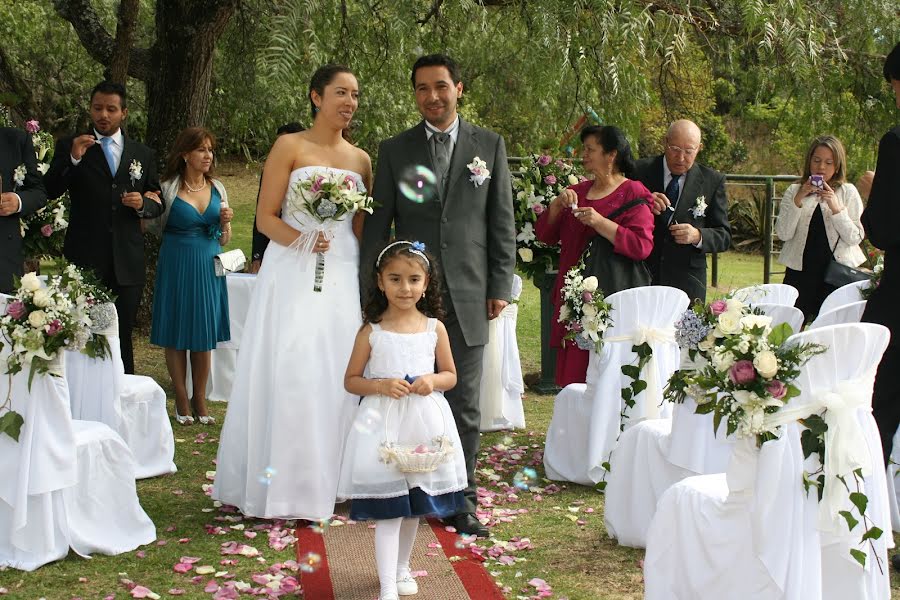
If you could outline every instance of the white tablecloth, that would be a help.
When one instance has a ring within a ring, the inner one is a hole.
[[[237,365],[237,356],[243,334],[244,325],[247,315],[256,279],[256,275],[240,273],[226,275],[226,282],[228,294],[230,327],[231,339],[226,342],[219,343],[216,349],[211,353],[211,368],[209,380],[207,384],[207,399],[214,401],[227,401],[230,396]],[[191,389],[190,364],[188,360],[188,389]]]

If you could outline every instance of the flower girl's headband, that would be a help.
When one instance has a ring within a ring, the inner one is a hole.
[[[424,243],[418,241],[412,242],[401,240],[400,241],[396,241],[386,246],[379,254],[376,261],[376,269],[380,266],[382,258],[387,250],[393,247],[403,244],[410,245],[405,251],[419,256],[424,260],[429,271],[430,271],[430,261],[424,252],[426,248]]]

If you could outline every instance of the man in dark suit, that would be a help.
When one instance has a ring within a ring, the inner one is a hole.
[[[654,285],[666,285],[682,289],[692,301],[697,299],[706,302],[706,253],[729,250],[731,239],[724,175],[694,161],[702,148],[700,128],[689,120],[679,120],[670,125],[665,140],[665,151],[663,155],[642,160],[637,163],[636,177],[653,193],[652,211],[656,216],[653,251],[647,261]]]
[[[41,177],[37,169],[37,161],[31,136],[25,132],[14,128],[0,128],[0,293],[11,293],[13,289],[13,275],[23,275],[22,239],[20,225],[20,219],[38,210],[46,204],[47,198]]]
[[[134,367],[131,335],[145,280],[144,243],[140,220],[159,217],[163,210],[163,201],[158,192],[160,188],[155,154],[151,149],[124,136],[121,126],[127,115],[125,88],[119,84],[103,81],[92,90],[90,111],[93,128],[91,132],[62,139],[57,143],[53,160],[44,180],[50,197],[55,198],[68,191],[71,199],[69,224],[64,243],[64,254],[69,261],[81,267],[93,269],[101,280],[116,296],[122,357],[126,373],[134,373]]]
[[[874,290],[867,303],[862,321],[883,324],[891,330],[891,341],[877,370],[872,401],[874,417],[879,428],[885,463],[887,464],[892,451],[893,436],[900,425],[900,310],[900,265],[894,261],[900,260],[900,125],[885,134],[880,141],[875,175],[861,220],[867,236],[874,246],[884,251],[884,270],[879,287]],[[897,107],[900,108],[900,44],[897,44],[886,58],[883,74],[893,88]]]
[[[515,235],[511,183],[503,137],[493,132],[470,124],[458,117],[457,102],[463,91],[458,65],[446,55],[421,56],[413,66],[411,77],[418,108],[424,119],[418,125],[380,144],[373,196],[380,205],[365,222],[361,251],[361,289],[364,295],[378,253],[388,240],[392,223],[398,239],[424,242],[428,251],[438,258],[444,277],[444,304],[447,314],[445,321],[459,378],[455,388],[446,393],[461,439],[468,472],[467,508],[450,520],[459,532],[487,536],[487,531],[475,517],[475,462],[480,440],[479,390],[484,345],[488,342],[488,320],[498,317],[510,297],[515,258]],[[437,180],[436,192],[419,203],[399,193],[398,184],[420,165],[433,170]],[[490,178],[481,179],[473,171],[476,158],[484,162]]]
[[[252,231],[252,250],[251,255],[252,257],[249,269],[250,274],[255,274],[259,271],[265,252],[270,240],[258,230],[255,216]],[[276,132],[276,138],[286,134],[299,132],[305,129],[300,123],[292,122],[283,125],[278,128]],[[260,188],[262,180],[262,171],[260,174]],[[259,205],[259,191],[256,204]]]

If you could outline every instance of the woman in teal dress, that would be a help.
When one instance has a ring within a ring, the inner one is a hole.
[[[210,369],[210,352],[219,342],[230,340],[227,290],[224,278],[215,276],[214,258],[230,240],[233,211],[228,206],[226,192],[220,181],[212,178],[214,135],[204,128],[192,127],[182,131],[177,138],[167,159],[162,186],[167,208],[161,219],[162,239],[157,266],[150,340],[153,344],[164,347],[167,368],[175,389],[176,419],[180,425],[192,425],[195,417],[203,424],[213,423],[214,419],[208,415],[205,395]],[[186,383],[188,352],[190,356],[193,394],[189,401]]]

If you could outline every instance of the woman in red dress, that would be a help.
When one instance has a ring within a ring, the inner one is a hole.
[[[580,349],[572,342],[563,343],[565,328],[558,320],[561,301],[560,291],[566,272],[577,263],[591,239],[598,234],[612,242],[614,252],[636,261],[641,261],[647,258],[652,250],[654,219],[649,207],[651,193],[643,184],[628,178],[634,167],[630,146],[622,131],[613,126],[588,126],[582,130],[580,137],[583,145],[583,166],[594,178],[569,187],[551,202],[548,209],[539,218],[535,227],[536,237],[545,244],[551,245],[559,243],[561,247],[559,270],[553,289],[554,309],[551,325],[550,346],[557,349],[556,383],[561,386],[585,381],[589,352]],[[635,198],[645,198],[648,204],[641,204],[622,213],[613,221],[605,217]]]

